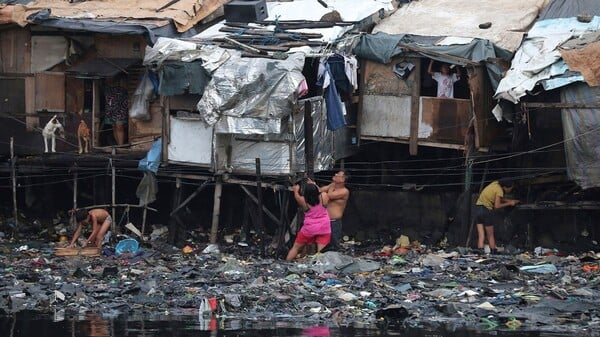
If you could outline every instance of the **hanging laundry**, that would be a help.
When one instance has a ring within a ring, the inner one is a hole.
[[[346,74],[346,62],[343,56],[338,54],[334,54],[333,56],[328,57],[326,62],[330,68],[331,77],[335,83],[335,85],[339,94],[344,97],[348,97],[353,91],[353,88]]]
[[[345,109],[338,92],[336,86],[332,80],[333,76],[329,63],[324,63],[324,71],[316,84],[323,86],[327,112],[327,128],[330,130],[335,130],[345,126],[346,122],[344,116]]]
[[[358,62],[355,56],[351,55],[353,56],[344,56],[345,64],[345,73],[349,82],[351,85],[354,91],[358,89],[358,77],[357,73],[358,69]]]

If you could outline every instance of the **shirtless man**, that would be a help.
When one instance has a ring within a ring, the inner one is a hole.
[[[339,246],[342,236],[342,218],[349,198],[350,192],[345,186],[345,182],[347,177],[344,170],[339,170],[332,178],[332,182],[328,185],[321,187],[319,191],[327,193],[328,199],[327,209],[331,223],[331,236],[330,247],[334,250],[339,250],[340,246]]]
[[[98,208],[96,209],[92,209],[88,211],[84,209],[77,210],[75,214],[75,218],[78,225],[70,244],[69,247],[73,247],[81,234],[84,221],[92,224],[92,231],[89,237],[81,246],[85,248],[88,244],[92,244],[101,249],[104,236],[110,227],[112,222],[112,219],[109,213],[103,209]]]

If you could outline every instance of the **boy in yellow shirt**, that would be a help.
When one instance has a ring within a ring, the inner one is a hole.
[[[513,199],[508,199],[503,196],[507,193],[510,193],[514,187],[513,182],[507,179],[503,179],[498,181],[494,181],[485,187],[480,194],[476,202],[475,219],[478,235],[478,240],[477,245],[478,249],[483,250],[485,238],[487,236],[489,246],[492,253],[496,253],[496,246],[494,234],[494,225],[500,225],[503,221],[502,215],[498,210],[505,207],[514,206],[520,201]]]

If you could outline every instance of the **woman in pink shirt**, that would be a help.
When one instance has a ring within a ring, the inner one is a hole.
[[[293,188],[294,192],[294,196],[299,205],[305,210],[303,225],[297,235],[293,246],[288,253],[286,260],[291,261],[297,256],[299,251],[306,245],[316,243],[318,253],[330,242],[331,236],[331,232],[330,219],[326,208],[323,206],[327,204],[327,193],[319,193],[319,188],[313,181],[308,181],[305,186],[303,193],[300,193],[300,185],[296,184]]]

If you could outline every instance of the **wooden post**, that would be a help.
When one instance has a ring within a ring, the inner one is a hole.
[[[262,186],[261,167],[260,158],[255,158],[256,166],[257,191],[258,209],[258,217],[257,222],[259,229],[260,233],[261,247],[261,253],[264,258],[265,252],[265,237],[264,239],[265,234],[263,218],[263,214],[262,207],[263,209],[262,190]]]
[[[222,189],[222,182],[221,177],[218,177],[216,181],[214,196],[213,215],[212,222],[210,238],[210,244],[217,244],[218,234],[219,223],[220,211],[220,205]]]
[[[73,168],[73,209],[76,210],[78,205],[77,204],[78,184],[78,172],[76,164]]]
[[[410,80],[411,96],[411,109],[410,122],[409,145],[409,154],[412,156],[416,156],[418,153],[418,135],[419,129],[420,91],[421,84],[420,81],[420,75],[421,63],[425,59],[421,58],[421,59],[415,61],[415,68],[409,76]]]
[[[91,150],[100,145],[99,141],[102,127],[102,122],[100,118],[100,101],[102,97],[101,95],[100,88],[101,87],[100,80],[92,80],[92,123],[91,138],[92,136],[91,145]]]
[[[17,207],[16,186],[16,159],[14,153],[14,139],[12,136],[10,139],[10,144],[11,166],[11,172],[12,188],[13,210],[14,221],[13,236],[14,237],[17,231],[18,225],[18,211]]]
[[[113,220],[111,224],[111,229],[113,233],[116,233],[116,226],[115,222],[116,218],[116,211],[115,207],[116,201],[116,171],[114,161],[114,157],[116,153],[116,149],[114,146],[112,149],[110,161],[112,177],[111,175],[112,198],[111,201],[112,210],[111,214]]]
[[[305,147],[305,168],[307,176],[312,178],[314,171],[314,153],[313,130],[312,105],[310,100],[306,100],[304,108],[304,125]]]
[[[466,213],[465,216],[468,226],[468,233],[466,242],[464,247],[469,247],[472,234],[474,227],[474,223],[472,219],[471,212],[472,204],[471,206],[472,192],[472,187],[471,189],[472,181],[472,173],[473,159],[469,158],[469,152],[467,152],[467,166],[465,172],[465,181],[464,190],[466,194],[465,206]]]
[[[183,227],[181,219],[178,216],[176,212],[171,212],[169,220],[169,233],[168,242],[172,244],[176,243],[179,236],[180,227]],[[172,205],[173,208],[177,208],[180,203],[183,191],[181,182],[181,178],[177,177],[175,179],[175,188],[173,192]]]
[[[78,174],[77,167],[75,164],[74,168],[73,179],[73,211],[71,214],[71,226],[75,225],[75,212],[77,209],[78,179]]]
[[[142,235],[141,239],[143,239],[145,232],[146,221],[147,215],[148,205],[148,201],[150,189],[148,186],[146,189],[144,204],[142,222],[142,227],[141,231]],[[144,173],[147,174],[152,174],[150,173]]]

